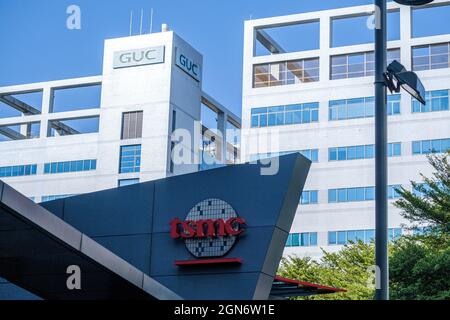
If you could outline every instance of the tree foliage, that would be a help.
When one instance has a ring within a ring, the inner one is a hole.
[[[305,297],[299,299],[324,300],[351,300],[372,299],[374,291],[372,285],[372,274],[369,268],[374,265],[374,248],[373,244],[366,244],[360,241],[356,243],[344,246],[340,251],[333,253],[323,251],[323,256],[318,262],[308,257],[301,258],[297,256],[291,256],[282,259],[279,274],[283,277],[311,282],[345,289],[346,292]]]
[[[410,228],[421,226],[427,226],[427,232],[423,234],[403,236],[397,241],[390,244],[389,253],[390,292],[392,299],[414,300],[441,299],[450,299],[450,151],[446,154],[429,156],[429,162],[434,170],[432,177],[422,176],[422,183],[411,182],[413,188],[420,192],[420,195],[401,187],[398,191],[402,197],[393,204],[401,210],[401,215],[410,222]],[[348,290],[340,293],[307,297],[301,299],[373,299],[374,289],[372,280],[373,274],[369,268],[374,265],[374,245],[359,242],[347,245],[340,251],[333,253],[324,251],[321,259],[317,261],[307,257],[303,258],[292,256],[283,259],[279,269],[279,274],[284,277],[323,284]]]

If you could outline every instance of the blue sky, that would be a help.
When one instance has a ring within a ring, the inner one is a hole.
[[[144,9],[144,30],[148,31],[150,8],[154,9],[153,31],[159,31],[162,22],[168,23],[171,29],[175,31],[204,55],[203,89],[240,115],[242,71],[243,21],[250,18],[259,18],[349,6],[371,4],[372,0],[265,0],[225,1],[203,0],[188,1],[176,0],[94,0],[39,0],[0,0],[0,38],[2,42],[0,53],[0,86],[101,74],[104,39],[127,36],[129,32],[129,18],[130,10],[134,10],[134,26],[133,34],[139,34],[139,17],[141,8]],[[66,8],[73,3],[81,7],[81,30],[67,30],[66,25]]]

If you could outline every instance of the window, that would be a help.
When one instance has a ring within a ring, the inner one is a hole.
[[[412,98],[412,113],[423,112],[444,111],[449,110],[449,90],[438,90],[426,92],[425,98],[426,102],[426,105],[423,105],[418,101],[414,98]]]
[[[413,229],[413,235],[423,235],[431,231],[430,227],[417,227]]]
[[[123,113],[122,118],[122,128],[121,139],[125,140],[126,139],[130,139],[141,138],[142,136],[143,111],[138,111],[134,112],[129,112]]]
[[[389,115],[393,115],[400,114],[401,99],[401,95],[400,94],[397,94],[393,95],[388,95],[387,98],[387,114]]]
[[[54,195],[42,196],[41,202],[53,201],[54,200],[63,199],[68,197],[75,196],[75,194],[67,194],[63,195]]]
[[[413,71],[428,70],[432,69],[449,68],[449,61],[450,43],[442,43],[440,44],[436,44],[421,46],[417,46],[412,48],[412,65]]]
[[[37,164],[29,164],[31,165],[26,165],[8,166],[0,167],[0,177],[10,177],[23,176],[36,175],[37,171]]]
[[[317,232],[308,232],[306,233],[292,233],[288,235],[288,238],[286,243],[286,247],[301,246],[317,246]]]
[[[318,122],[318,117],[319,103],[306,103],[302,104],[269,107],[255,108],[251,109],[251,127],[261,127],[285,125],[310,123],[313,122]]]
[[[298,152],[300,153],[304,156],[310,160],[314,163],[317,163],[318,161],[318,149],[310,149],[306,150],[302,150]]]
[[[374,200],[375,194],[375,187],[357,187],[355,188],[351,188],[329,189],[328,192],[328,202],[331,203],[349,202],[366,201]]]
[[[253,68],[253,87],[255,88],[275,86],[312,82],[319,81],[319,58],[309,58],[311,59],[296,60],[254,65]]]
[[[388,146],[388,157],[392,157],[401,156],[401,143],[399,142],[395,142],[397,143],[389,143]]]
[[[118,181],[118,187],[121,187],[135,184],[139,183],[139,179],[137,178],[135,179],[122,179]]]
[[[366,159],[370,159],[374,157],[374,145],[364,145],[360,146],[338,147],[329,148],[329,161],[340,161],[351,160]]]
[[[401,185],[390,185],[392,186],[388,186],[388,199],[396,199],[400,198],[400,195],[396,190],[401,188]]]
[[[336,231],[332,231],[328,232],[328,245],[345,245],[350,242],[355,243],[361,241],[365,243],[369,243],[375,239],[375,229],[369,229],[365,230],[352,230]],[[388,228],[389,241],[395,240],[402,235],[402,228]]]
[[[303,191],[300,199],[300,203],[303,204],[317,204],[318,202],[318,191],[316,190],[312,190],[314,191]]]
[[[63,173],[74,172],[85,171],[96,170],[96,160],[77,160],[75,161],[58,162],[46,163],[44,165],[44,174],[50,174]]]
[[[447,152],[450,148],[450,138],[448,139],[425,140],[419,141],[413,141],[412,144],[412,151],[413,155],[419,154],[442,153]]]
[[[313,162],[318,162],[318,149],[308,149],[306,150],[294,151],[290,151],[274,152],[268,153],[252,154],[250,157],[250,161],[255,161],[268,158],[280,156],[292,153],[298,152],[302,154],[302,155],[306,157]]]
[[[370,52],[356,53],[332,56],[331,58],[331,62],[330,79],[333,80],[350,78],[370,76],[374,76],[374,52],[372,51]],[[400,49],[391,49],[387,51],[387,62],[388,64],[394,60],[400,61]]]
[[[389,241],[394,241],[398,239],[402,234],[402,229],[400,228],[390,228],[389,227],[388,232]]]
[[[329,161],[341,161],[352,160],[367,159],[371,159],[375,157],[375,145],[362,145],[360,146],[336,147],[329,148],[328,151],[329,156],[328,157]],[[388,157],[401,156],[401,143],[388,143]]]
[[[374,97],[365,97],[363,98],[359,98],[339,100],[333,100],[329,101],[329,120],[341,120],[361,118],[367,118],[374,117]],[[400,95],[390,95],[387,99],[387,112],[389,115],[400,114]]]
[[[174,166],[173,151],[175,147],[175,140],[174,142],[171,138],[170,151],[170,159],[169,172],[172,173],[174,172]],[[171,134],[173,134],[176,129],[176,110],[172,110],[171,129]],[[203,162],[204,156],[204,152],[202,149],[202,165],[200,165],[200,170],[205,170],[207,169],[202,169],[203,167],[201,166],[205,164]]]
[[[120,162],[119,173],[123,173],[140,172],[141,154],[141,145],[130,145],[128,146],[122,146],[120,150]]]

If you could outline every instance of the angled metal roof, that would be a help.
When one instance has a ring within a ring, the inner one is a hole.
[[[53,214],[4,183],[0,181],[0,276],[38,296],[45,299],[179,299],[178,295],[76,229]],[[81,272],[81,290],[69,290],[66,283],[69,276],[66,269],[73,264],[79,267]]]

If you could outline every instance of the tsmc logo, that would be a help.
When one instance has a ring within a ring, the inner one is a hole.
[[[212,238],[219,237],[223,237],[228,235],[235,236],[241,234],[244,230],[241,226],[245,224],[245,220],[241,218],[229,218],[228,220],[220,219],[212,219],[192,221],[181,221],[177,217],[170,222],[171,227],[170,232],[170,236],[173,238],[203,238],[208,237]]]
[[[233,246],[238,236],[244,232],[245,219],[238,217],[235,211],[229,204],[222,200],[214,198],[210,198],[202,201],[195,205],[189,212],[184,221],[177,218],[170,221],[170,236],[174,239],[182,239],[190,253],[197,257],[217,257],[225,255]]]

